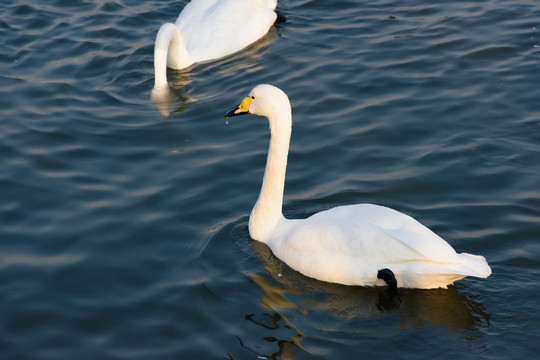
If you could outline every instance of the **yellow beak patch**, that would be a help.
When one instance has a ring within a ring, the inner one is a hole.
[[[245,97],[243,100],[238,106],[234,113],[236,115],[238,115],[244,113],[248,113],[249,111],[250,104],[252,99],[250,96]]]
[[[225,117],[231,117],[240,115],[249,114],[249,109],[252,98],[248,95],[237,107],[225,114]]]

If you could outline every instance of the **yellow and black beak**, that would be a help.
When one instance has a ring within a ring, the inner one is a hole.
[[[237,107],[225,114],[225,117],[230,117],[242,115],[249,114],[249,110],[250,104],[252,100],[252,97],[248,96],[237,106]]]

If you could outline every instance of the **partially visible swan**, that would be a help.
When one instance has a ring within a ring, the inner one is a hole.
[[[277,0],[191,0],[185,7],[178,17],[175,24],[167,23],[161,26],[156,37],[154,55],[155,83],[154,90],[167,86],[166,70],[167,66],[174,69],[186,68],[194,63],[219,58],[231,54],[240,50],[264,36],[277,18],[275,11]]]
[[[271,135],[267,161],[261,191],[249,219],[249,233],[253,239],[266,243],[275,255],[291,267],[307,276],[324,281],[348,285],[377,286],[387,284],[391,290],[396,291],[397,287],[414,288],[443,288],[466,276],[485,278],[491,274],[491,270],[484,257],[465,253],[457,254],[453,248],[440,237],[411,217],[389,208],[371,204],[360,204],[338,207],[317,213],[306,219],[286,219],[282,214],[283,195],[288,153],[292,124],[291,106],[287,95],[281,90],[271,85],[257,85],[240,104],[225,116],[230,117],[249,113],[267,117],[270,123]]]

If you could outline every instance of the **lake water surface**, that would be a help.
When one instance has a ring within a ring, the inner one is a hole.
[[[0,15],[0,359],[530,359],[538,356],[540,327],[540,6],[538,0],[434,1],[279,1],[278,8],[287,20],[275,26],[264,39],[235,55],[170,73],[171,100],[156,107],[149,98],[153,83],[153,42],[160,24],[174,21],[187,1],[33,1],[1,0]],[[365,202],[388,206],[413,216],[443,237],[458,251],[485,255],[494,273],[487,279],[467,278],[444,290],[401,290],[399,302],[388,300],[384,288],[349,287],[315,281],[295,272],[273,257],[266,245],[250,240],[246,224],[261,184],[269,135],[267,119],[250,116],[225,120],[223,116],[259,83],[272,83],[288,93],[293,107],[293,126],[283,212],[290,218],[302,218],[334,206]]]

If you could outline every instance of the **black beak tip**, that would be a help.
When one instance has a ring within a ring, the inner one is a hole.
[[[225,114],[226,119],[227,118],[239,115],[235,113],[238,109],[238,106],[234,108]]]
[[[242,115],[249,114],[249,112],[237,112],[239,108],[237,107],[232,110],[226,113],[225,116],[227,118]]]

